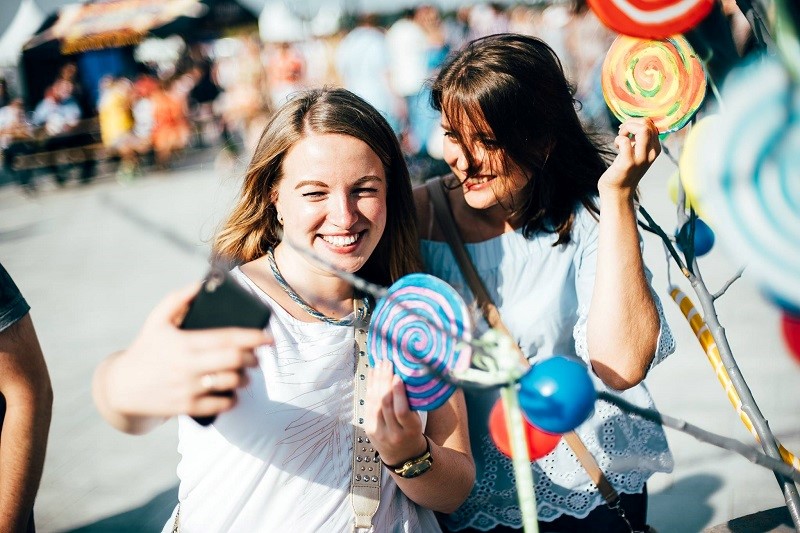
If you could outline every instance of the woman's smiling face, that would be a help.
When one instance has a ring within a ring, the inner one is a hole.
[[[466,116],[461,117],[459,126],[452,125],[444,113],[442,119],[442,127],[445,132],[443,152],[444,159],[461,183],[466,203],[474,209],[486,209],[499,204],[508,209],[515,208],[515,200],[519,199],[519,193],[529,180],[525,171],[510,158],[494,137],[490,127],[486,124],[478,125],[472,124]]]
[[[387,213],[386,195],[387,185],[384,167],[376,153],[364,142],[354,137],[338,134],[311,134],[297,142],[287,153],[282,164],[282,175],[277,187],[275,205],[283,220],[284,238],[296,245],[311,249],[324,259],[341,269],[352,273],[358,271],[367,261],[377,246],[385,230]]]

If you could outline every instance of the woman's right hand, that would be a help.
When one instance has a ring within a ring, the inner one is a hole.
[[[599,179],[598,186],[602,201],[604,192],[620,193],[629,198],[633,198],[636,189],[642,178],[660,153],[661,149],[658,131],[651,118],[641,117],[628,119],[619,126],[619,133],[614,142],[618,151],[618,155]]]
[[[171,293],[159,303],[149,315],[136,339],[129,348],[106,359],[95,372],[94,397],[99,410],[110,423],[119,429],[131,433],[144,433],[165,419],[175,415],[210,416],[231,409],[236,403],[235,395],[220,396],[213,393],[232,390],[247,385],[246,369],[258,365],[254,351],[257,347],[274,342],[267,332],[255,329],[227,328],[188,331],[179,329],[179,325],[200,285],[195,284],[190,287]]]

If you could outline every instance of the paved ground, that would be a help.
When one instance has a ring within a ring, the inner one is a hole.
[[[92,370],[105,355],[128,344],[147,313],[166,291],[202,277],[208,243],[236,188],[241,170],[217,169],[209,162],[169,173],[153,173],[125,187],[108,178],[84,187],[46,188],[36,199],[23,196],[12,186],[0,187],[0,259],[26,294],[51,373],[55,392],[54,416],[43,480],[36,507],[37,523],[42,533],[69,531],[94,532],[159,531],[176,500],[176,426],[171,422],[145,438],[122,435],[104,424],[92,405],[89,388]],[[747,514],[784,504],[773,475],[741,458],[669,430],[676,463],[674,474],[656,476],[650,481],[651,523],[662,532],[691,532]],[[745,377],[776,434],[789,449],[800,451],[800,367],[787,355],[779,332],[779,312],[764,300],[746,277],[718,302],[720,316]],[[680,348],[651,374],[647,382],[661,410],[711,430],[751,442],[723,393],[682,315],[666,294],[665,260],[658,240],[646,236],[646,255]],[[643,186],[643,202],[662,225],[670,228],[675,219],[666,191],[666,178],[673,168],[661,157]],[[707,282],[715,291],[739,266],[717,248],[700,263]]]

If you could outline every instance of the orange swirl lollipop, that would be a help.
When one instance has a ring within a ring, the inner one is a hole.
[[[620,121],[635,117],[650,117],[661,134],[676,131],[683,127],[700,107],[706,92],[706,80],[703,66],[686,39],[677,35],[660,41],[646,40],[620,35],[612,44],[603,63],[602,74],[602,88],[606,104]]]

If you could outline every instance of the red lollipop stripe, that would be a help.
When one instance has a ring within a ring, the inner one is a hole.
[[[708,15],[714,4],[714,0],[588,0],[588,4],[597,16],[606,26],[619,33],[635,37],[647,39],[663,39],[679,33],[683,33],[694,27]]]

